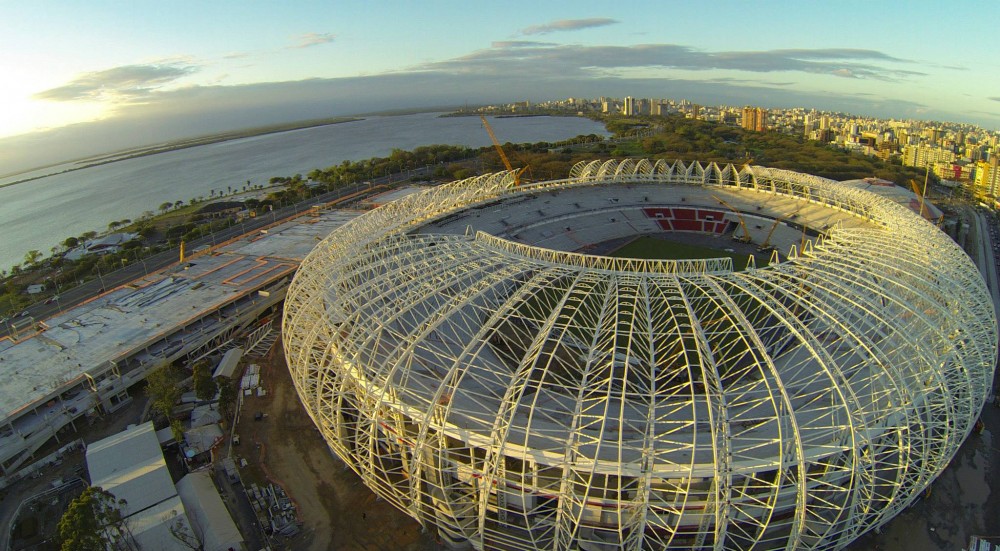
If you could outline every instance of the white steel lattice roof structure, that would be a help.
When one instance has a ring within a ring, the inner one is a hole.
[[[775,169],[627,160],[577,164],[568,179],[514,186],[511,172],[478,177],[424,191],[378,208],[336,230],[305,259],[288,293],[283,326],[286,357],[301,400],[331,447],[373,490],[458,547],[532,549],[837,549],[901,512],[941,472],[971,430],[990,388],[997,347],[996,316],[984,283],[972,262],[946,235],[899,204],[827,179]],[[731,260],[656,261],[617,259],[579,253],[595,242],[667,230],[726,235],[736,227],[736,216],[722,202],[746,216],[745,230],[759,240],[774,226],[774,241],[792,252],[766,267],[734,271]]]

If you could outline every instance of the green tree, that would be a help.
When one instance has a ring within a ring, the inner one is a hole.
[[[161,214],[166,213],[173,206],[173,202],[163,202],[159,207]]]
[[[86,488],[80,496],[72,501],[60,520],[57,527],[62,551],[105,551],[109,549],[118,549],[137,550],[138,547],[132,536],[122,511],[127,504],[125,500],[116,498],[113,494],[96,485]]]
[[[184,432],[184,425],[180,420],[174,419],[170,421],[170,426],[172,435],[175,441],[179,443],[183,441]]]
[[[25,254],[24,261],[27,266],[32,267],[41,259],[42,255],[41,251],[35,250],[30,250]]]
[[[152,402],[153,409],[168,418],[172,415],[174,406],[182,394],[182,390],[179,385],[180,376],[176,374],[169,364],[163,364],[151,372],[147,377],[147,384],[146,391]]]
[[[79,245],[79,239],[76,237],[67,237],[61,244],[68,249],[71,249]]]
[[[215,381],[212,377],[211,361],[206,358],[195,363],[192,367],[193,386],[196,397],[200,400],[211,400],[215,395],[218,387]]]
[[[219,394],[218,403],[219,411],[226,417],[231,417],[235,413],[233,409],[235,405],[237,397],[237,390],[235,381],[226,377],[217,377],[216,382]]]

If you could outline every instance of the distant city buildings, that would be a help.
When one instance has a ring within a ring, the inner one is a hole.
[[[908,145],[903,148],[902,160],[902,164],[906,166],[911,166],[922,168],[941,163],[949,163],[955,160],[955,155],[954,151],[947,150],[931,144],[920,144],[918,145]]]
[[[755,106],[699,105],[684,99],[654,98],[644,99],[628,96],[624,98],[603,97],[596,99],[572,98],[534,103],[521,102],[483,107],[478,112],[487,113],[523,112],[527,109],[554,111],[564,110],[579,114],[597,112],[627,116],[678,116],[736,126],[757,132],[768,131],[800,136],[839,148],[924,169],[983,202],[1000,206],[1000,187],[997,183],[1000,174],[993,159],[1000,154],[1000,133],[969,124],[915,120],[883,119],[805,108],[767,108]]]
[[[980,161],[976,163],[974,171],[972,171],[973,177],[973,185],[972,190],[975,197],[981,201],[996,200],[1000,195],[1000,168],[998,168],[998,157],[993,155],[989,161]]]
[[[748,106],[743,108],[741,121],[741,125],[743,129],[759,132],[763,132],[767,130],[767,119],[768,111],[760,107],[752,107]]]
[[[637,114],[636,109],[636,102],[634,98],[630,96],[626,96],[624,100],[622,114],[626,116],[632,116]]]

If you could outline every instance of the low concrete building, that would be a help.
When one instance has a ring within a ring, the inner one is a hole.
[[[315,218],[285,222],[262,233],[250,234],[174,268],[150,274],[46,320],[36,321],[25,317],[11,337],[0,337],[0,488],[20,476],[17,471],[34,459],[33,454],[66,427],[74,428],[82,416],[113,413],[131,402],[130,389],[161,364],[203,356],[231,344],[235,338],[251,331],[266,331],[277,315],[289,280],[301,261],[324,235],[357,216],[356,212],[332,211]]]

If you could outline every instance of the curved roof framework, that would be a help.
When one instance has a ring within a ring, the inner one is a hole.
[[[287,295],[283,337],[290,370],[302,402],[330,445],[372,489],[451,541],[522,548],[651,549],[839,548],[900,512],[940,473],[970,431],[989,390],[997,346],[996,316],[982,280],[968,257],[938,229],[892,201],[818,177],[775,169],[627,160],[577,164],[568,179],[515,186],[511,171],[482,176],[434,188],[381,207],[336,230],[306,258]],[[624,186],[643,186],[645,201],[657,202],[661,190],[709,190],[684,199],[708,207],[714,190],[760,198],[782,197],[841,213],[860,223],[829,228],[777,264],[734,273],[729,260],[643,261],[556,251],[472,230],[460,235],[418,232],[430,223],[479,209],[504,209],[507,202],[572,190],[605,195]]]

